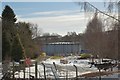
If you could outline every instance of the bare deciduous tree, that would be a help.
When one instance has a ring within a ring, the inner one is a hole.
[[[103,44],[102,43],[104,42],[103,37],[103,32],[104,28],[103,30],[104,27],[100,19],[99,20],[96,13],[92,20],[88,23],[84,36],[84,40],[86,49],[90,50],[94,55],[100,54],[98,55],[102,56],[102,46]]]

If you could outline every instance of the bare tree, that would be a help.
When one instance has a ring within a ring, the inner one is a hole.
[[[34,38],[38,37],[42,35],[42,29],[37,27],[39,26],[36,24],[34,24],[30,23],[30,29],[32,32],[32,38]]]
[[[114,2],[112,2],[111,0],[108,2],[106,2],[104,3],[105,6],[103,7],[107,8],[106,12],[104,11],[102,11],[89,2],[86,1],[82,2],[78,2],[78,6],[79,4],[81,6],[81,10],[82,8],[85,12],[86,13],[92,12],[93,13],[97,13],[95,12],[102,14],[106,16],[107,18],[106,17],[107,20],[112,19],[120,22],[120,21],[116,15],[115,17],[116,13],[117,12],[118,12],[119,6],[119,2],[118,1]],[[109,15],[113,12],[115,13],[113,15]],[[105,5],[105,4],[109,4],[107,5]],[[119,13],[117,13],[117,14],[118,14]]]
[[[112,2],[111,0],[108,2],[104,2],[104,7],[107,8],[106,11],[102,11],[93,5],[92,3],[88,2],[84,1],[86,2],[78,2],[78,3],[84,11],[85,13],[89,13],[89,12],[101,14],[103,15],[102,24],[104,24],[104,28],[103,28],[104,30],[100,33],[96,33],[96,30],[94,29],[97,29],[95,24],[97,24],[93,19],[92,21],[93,25],[89,22],[87,26],[86,32],[84,37],[85,41],[86,47],[90,49],[96,53],[97,53],[103,57],[107,56],[106,57],[114,58],[118,57],[119,53],[118,55],[119,49],[120,49],[118,45],[119,45],[119,40],[120,42],[119,35],[119,30],[120,25],[117,25],[118,27],[119,26],[116,30],[116,26],[115,28],[116,25],[114,25],[112,25],[117,23],[118,24],[120,23],[120,4],[119,4],[120,2],[116,1],[117,2]],[[94,31],[95,31],[94,35],[92,32],[92,34],[88,32],[91,32]],[[95,27],[90,27],[90,26],[94,26]],[[88,27],[89,25],[89,29]],[[100,30],[99,28],[98,30]]]
[[[102,43],[104,42],[103,37],[103,32],[104,28],[103,30],[104,26],[101,21],[100,18],[99,20],[96,13],[92,20],[88,23],[84,36],[84,40],[86,49],[90,50],[94,55],[95,55],[99,54],[102,58],[103,54],[102,56],[102,46],[103,44]]]

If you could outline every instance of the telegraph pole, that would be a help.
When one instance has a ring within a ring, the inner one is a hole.
[[[119,55],[120,49],[119,51],[120,47],[120,22],[118,24],[118,61],[120,61],[120,53]],[[118,3],[118,19],[120,20],[120,0]],[[118,70],[120,70],[120,63],[118,63]],[[119,76],[120,78],[120,75],[118,75]]]

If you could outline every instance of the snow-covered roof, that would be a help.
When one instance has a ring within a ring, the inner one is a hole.
[[[78,42],[55,42],[53,43],[47,43],[50,44],[81,44]]]

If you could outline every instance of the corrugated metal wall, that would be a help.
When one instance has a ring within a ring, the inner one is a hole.
[[[81,49],[81,45],[79,44],[44,44],[42,48],[42,52],[43,50],[46,54],[47,52],[47,55],[62,55],[60,54],[64,55],[67,55],[73,53],[73,54],[80,53]]]

